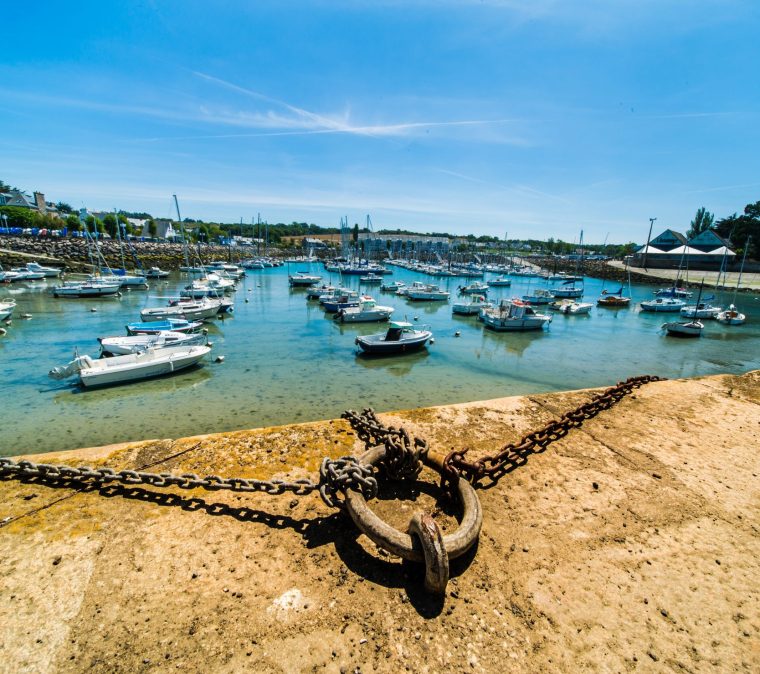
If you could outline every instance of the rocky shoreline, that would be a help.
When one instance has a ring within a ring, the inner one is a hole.
[[[90,255],[86,240],[69,238],[3,237],[0,240],[0,263],[5,267],[22,265],[33,259],[52,266],[59,266],[70,272],[91,272]],[[130,242],[144,267],[157,266],[167,271],[176,270],[185,264],[185,248],[182,244],[141,242]],[[204,263],[214,261],[227,261],[232,254],[232,259],[237,260],[237,253],[224,246],[202,245],[201,252]],[[98,243],[101,254],[112,268],[121,268],[121,249],[117,241],[103,240]],[[128,270],[136,266],[128,247],[124,248],[124,256]],[[252,255],[253,249],[246,253]]]

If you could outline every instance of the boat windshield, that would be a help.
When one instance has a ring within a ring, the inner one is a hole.
[[[387,332],[385,337],[385,341],[399,341],[401,338],[403,332],[403,328],[397,327],[390,327]]]

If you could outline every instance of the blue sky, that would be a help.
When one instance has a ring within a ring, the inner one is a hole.
[[[161,218],[172,214],[172,193],[179,197],[183,215],[212,220],[250,222],[258,213],[269,222],[307,221],[330,226],[346,214],[353,224],[370,214],[375,227],[574,240],[583,228],[587,242],[645,240],[650,217],[658,217],[657,226],[684,230],[700,205],[724,217],[760,198],[760,3],[755,0],[485,0],[481,2],[436,0],[183,1],[17,2],[5,8],[0,53],[0,179],[90,209],[146,210]]]

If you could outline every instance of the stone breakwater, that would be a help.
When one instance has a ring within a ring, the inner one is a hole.
[[[5,267],[24,264],[33,259],[38,260],[43,263],[64,267],[67,271],[82,272],[91,270],[90,259],[87,243],[84,239],[59,238],[3,237],[0,240],[0,263]],[[131,242],[144,267],[158,266],[166,270],[175,270],[186,263],[184,245],[168,243]],[[98,244],[101,254],[112,268],[121,268],[121,251],[118,241],[102,240]],[[200,252],[204,263],[220,260],[229,260],[230,250],[224,246],[203,245]],[[134,268],[136,265],[128,247],[124,246],[124,256],[127,268]],[[197,256],[191,256],[191,265],[194,258],[197,264]],[[233,256],[238,254],[233,248]],[[255,254],[252,249],[249,254]]]
[[[477,550],[453,564],[446,598],[432,598],[422,590],[422,569],[380,550],[315,495],[301,497],[140,487],[82,488],[0,480],[0,671],[15,672],[301,672],[435,672],[760,671],[760,454],[757,450],[760,371],[738,376],[716,376],[649,383],[501,477],[496,486],[478,491],[485,518]],[[359,453],[364,447],[344,420],[172,439],[30,457],[34,461],[206,475],[293,479],[315,475],[322,457]],[[382,421],[428,440],[435,451],[470,448],[469,459],[488,454],[590,400],[596,391],[569,391],[383,414]],[[432,513],[445,531],[456,525],[448,506],[437,502],[436,474],[425,471],[419,489],[390,486],[371,506],[401,530],[418,508]]]

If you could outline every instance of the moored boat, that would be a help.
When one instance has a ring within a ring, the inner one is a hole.
[[[745,314],[741,313],[734,304],[730,304],[727,309],[718,313],[715,319],[719,322],[726,325],[740,325],[744,323],[746,319]]]
[[[197,345],[195,346],[175,346],[159,349],[150,348],[142,352],[108,358],[94,359],[87,355],[77,357],[65,366],[53,368],[49,373],[52,378],[61,379],[77,375],[82,386],[86,387],[103,386],[133,382],[174,373],[198,364],[211,350],[209,346]]]
[[[452,313],[460,315],[474,315],[480,313],[481,309],[486,309],[492,307],[492,303],[488,302],[485,296],[481,295],[475,295],[466,301],[460,302],[456,302],[452,304]]]
[[[16,306],[15,300],[6,300],[0,301],[0,321],[6,320],[10,318],[14,309]]]
[[[184,333],[172,331],[154,333],[146,333],[134,335],[99,338],[102,353],[114,356],[140,352],[150,348],[158,349],[179,346],[206,345],[208,341],[206,331],[195,333]]]
[[[458,289],[461,294],[486,294],[489,288],[489,284],[482,282],[475,281],[465,286],[460,286]]]
[[[175,332],[190,333],[197,332],[203,328],[203,323],[199,321],[191,321],[179,318],[170,319],[158,321],[138,322],[127,324],[126,329],[128,335],[145,334],[156,334],[169,331]]]
[[[640,307],[642,311],[657,312],[677,312],[686,305],[683,300],[670,297],[657,297],[653,299],[640,302]]]
[[[482,311],[479,316],[487,328],[496,331],[521,331],[538,330],[551,323],[552,316],[538,313],[527,303],[515,299],[513,300],[504,300],[496,307]]]
[[[373,298],[365,296],[362,297],[358,306],[340,309],[334,316],[334,320],[344,323],[373,322],[379,322],[388,320],[395,309],[389,306],[379,306]]]
[[[320,276],[307,274],[299,272],[293,275],[289,275],[288,280],[290,286],[295,288],[302,287],[309,287],[319,282],[323,278]]]
[[[511,287],[512,280],[503,275],[497,277],[488,281],[488,286],[501,287]]]
[[[421,349],[432,337],[432,333],[428,330],[418,330],[410,323],[398,321],[393,321],[386,332],[370,335],[356,337],[355,342],[363,352],[372,355],[389,355],[410,352]]]
[[[149,268],[145,274],[146,278],[157,279],[161,279],[168,278],[171,272],[162,270],[161,271],[160,267],[154,266]]]
[[[687,322],[680,322],[676,321],[664,323],[660,328],[665,329],[668,335],[687,337],[697,337],[701,335],[704,328],[704,325],[698,320]]]
[[[57,298],[88,298],[112,296],[118,296],[120,293],[120,285],[117,283],[100,283],[89,281],[78,282],[70,281],[63,284],[52,289],[53,296]]]
[[[203,320],[207,318],[211,318],[224,311],[222,307],[222,300],[214,298],[205,297],[195,301],[182,301],[170,306],[144,309],[139,313],[143,321],[151,321],[172,318],[183,318],[187,320]]]

